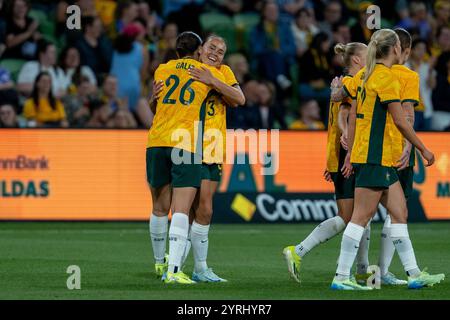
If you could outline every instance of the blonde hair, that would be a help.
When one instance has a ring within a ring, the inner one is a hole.
[[[351,63],[351,57],[355,55],[360,51],[368,47],[365,44],[357,42],[350,42],[352,43],[345,44],[339,43],[334,46],[334,52],[342,57],[344,64],[346,68],[350,67]]]
[[[366,63],[366,70],[364,76],[363,83],[363,87],[375,69],[376,61],[378,59],[384,58],[388,56],[390,52],[391,48],[395,46],[399,40],[398,36],[393,30],[387,29],[382,29],[377,31],[372,35],[371,40],[368,46],[367,56]]]

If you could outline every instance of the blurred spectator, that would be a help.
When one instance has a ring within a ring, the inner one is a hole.
[[[449,26],[450,16],[450,1],[446,0],[439,0],[435,2],[434,7],[434,19],[432,19],[431,24],[433,31],[433,35],[437,35],[437,30],[442,27],[447,27]]]
[[[3,102],[10,102],[14,104],[15,106],[18,102],[18,96],[17,92],[14,87],[14,84],[11,78],[9,71],[1,67],[0,68],[0,101]]]
[[[236,129],[248,129],[252,128],[252,124],[250,120],[251,113],[255,110],[255,106],[259,103],[259,85],[258,81],[254,80],[250,80],[245,83],[240,83],[244,94],[246,98],[246,102],[244,107],[236,108],[228,108],[226,113],[227,119],[227,128]],[[237,78],[238,82],[240,80]]]
[[[35,20],[28,16],[28,14],[30,7],[29,2],[25,0],[12,0],[9,3],[9,7],[7,11],[6,34],[6,46],[7,48],[2,58],[9,58],[31,60],[36,59],[37,47],[37,41],[41,38],[41,34],[38,31],[39,23]]]
[[[135,20],[138,16],[138,6],[135,2],[128,0],[118,2],[118,4],[115,13],[115,21],[110,30],[109,35],[110,39],[114,39],[122,32],[126,26]]]
[[[329,36],[325,33],[321,32],[314,37],[310,47],[300,59],[299,64],[300,73],[299,80],[299,91],[301,99],[306,100],[316,99],[320,103],[322,111],[322,115],[326,116],[326,109],[329,99],[330,91],[329,84],[333,76],[330,69],[331,63],[330,50],[331,42]]]
[[[292,22],[293,18],[295,18],[300,10],[305,9],[309,10],[313,8],[313,4],[312,1],[308,0],[277,0],[277,4],[279,5],[281,19],[284,20],[289,23]]]
[[[79,128],[85,126],[90,117],[89,105],[92,100],[96,95],[96,87],[90,83],[89,79],[83,76],[80,78],[76,78],[73,83],[75,87],[75,91],[70,89],[70,93],[62,98],[63,103],[68,121],[71,127],[75,127]]]
[[[38,42],[38,61],[30,61],[23,65],[18,76],[17,83],[18,91],[27,97],[28,97],[33,89],[36,78],[40,72],[45,71],[51,76],[52,82],[52,87],[53,95],[60,97],[66,94],[67,88],[66,86],[64,72],[56,65],[57,61],[57,53],[55,45],[43,39]]]
[[[436,73],[425,59],[427,52],[427,42],[423,39],[417,39],[412,42],[412,47],[411,54],[406,66],[418,73],[420,81],[420,105],[416,109],[416,113],[414,126],[416,130],[431,130],[431,119],[433,112],[433,106],[431,97],[433,88],[435,87],[435,79]]]
[[[137,103],[141,93],[141,74],[147,70],[144,61],[145,52],[142,44],[137,41],[137,38],[142,36],[144,31],[139,24],[134,23],[126,26],[122,33],[116,38],[113,56],[112,65],[110,73],[118,79],[118,93],[120,98],[126,99],[131,110],[135,111],[137,107]]]
[[[238,13],[242,11],[243,5],[243,0],[213,0],[214,5],[219,8],[219,10],[223,13],[231,16]]]
[[[277,121],[277,127],[281,127],[283,129],[287,129],[284,117],[283,107],[278,105],[277,105],[275,85],[267,81],[261,81],[258,86],[257,96],[258,98],[255,104],[248,107],[247,111],[248,121],[248,127],[256,129],[271,129],[275,128],[275,121]]]
[[[86,124],[86,128],[107,128],[108,121],[110,120],[111,116],[114,112],[111,107],[107,104],[100,100],[93,100],[89,105],[91,114],[91,118],[89,120]]]
[[[82,66],[80,63],[80,57],[79,52],[77,48],[73,46],[69,46],[64,48],[60,55],[60,67],[63,72],[64,76],[64,85],[67,91],[70,92],[74,91],[75,81],[80,81],[81,77],[86,77],[93,86],[97,86],[97,80],[93,72],[89,66]]]
[[[410,3],[410,16],[400,21],[397,26],[405,29],[410,30],[414,29],[418,30],[421,38],[428,39],[431,33],[431,28],[430,24],[428,20],[427,9],[425,3],[416,1]]]
[[[295,62],[296,49],[294,39],[289,24],[279,20],[279,13],[278,6],[275,1],[264,1],[261,11],[261,22],[251,31],[250,40],[250,47],[260,70],[263,76],[270,81],[277,83],[280,88],[284,90],[291,86],[291,82],[288,78],[288,66]]]
[[[333,42],[336,43],[341,43],[346,44],[350,42],[351,42],[351,35],[350,28],[346,23],[342,22],[333,25],[332,30],[332,34]]]
[[[112,50],[109,40],[102,35],[102,21],[97,17],[88,16],[82,19],[82,26],[84,33],[82,37],[77,41],[76,46],[79,51],[81,59],[81,64],[89,66],[96,75],[109,72],[110,66],[111,66]]]
[[[291,28],[294,38],[297,52],[297,56],[301,56],[308,49],[313,37],[320,31],[313,23],[311,15],[307,9],[300,9],[295,16],[295,20],[291,24]]]
[[[36,78],[32,93],[31,98],[26,101],[24,107],[24,116],[28,121],[28,126],[32,127],[36,126],[41,127],[68,127],[68,122],[67,122],[64,108],[60,100],[55,98],[52,92],[52,78],[48,72],[40,72]]]
[[[208,1],[202,0],[163,0],[164,8],[164,16],[167,22],[176,22],[181,32],[190,30],[199,34],[202,32],[199,20],[199,16],[203,11],[204,4]]]
[[[6,48],[5,42],[6,40],[6,22],[3,16],[3,14],[4,0],[0,0],[0,59],[3,53]]]
[[[244,55],[239,53],[228,55],[227,62],[229,66],[232,70],[239,84],[243,85],[245,83],[250,80],[249,67],[248,61]]]
[[[450,52],[447,51],[441,54],[439,58],[439,61],[441,65],[439,69],[436,69],[437,73],[436,87],[433,92],[432,97],[434,111],[433,114],[432,128],[435,130],[444,130],[450,126]]]
[[[124,99],[120,99],[118,95],[118,79],[114,75],[108,74],[104,79],[102,84],[102,88],[101,101],[105,104],[107,104],[109,108],[113,111],[117,110],[118,108],[129,109],[128,103]]]
[[[117,109],[110,117],[106,125],[109,128],[126,129],[137,128],[137,124],[136,121],[131,113],[125,110],[119,109]]]
[[[79,0],[75,1],[71,0],[60,0],[56,6],[56,34],[59,36],[65,36],[67,43],[71,44],[75,42],[82,36],[82,32],[78,30],[70,30],[66,27],[67,19],[67,8],[71,5],[76,5],[80,8],[82,17],[90,17],[97,16],[96,5],[101,3],[99,2],[106,2],[101,0],[95,0],[95,5],[93,0]]]
[[[330,38],[332,37],[332,29],[333,25],[334,25],[341,21],[342,17],[342,6],[340,2],[335,0],[330,0],[332,1],[329,1],[325,8],[324,15],[324,20],[320,22],[319,22],[318,26],[321,31],[327,33]]]
[[[178,28],[177,24],[173,23],[168,23],[163,26],[162,36],[157,45],[158,51],[158,55],[157,59],[153,62],[155,63],[154,69],[161,63],[165,63],[171,59],[176,57],[176,39],[178,35]]]
[[[288,129],[299,130],[324,130],[325,126],[320,117],[320,109],[318,104],[316,100],[310,100],[301,104],[299,110],[300,118],[291,123]]]
[[[163,24],[163,20],[159,16],[152,6],[150,7],[149,3],[143,0],[138,3],[138,19],[145,21],[144,25],[147,31],[147,37],[153,41],[155,41],[161,28]]]
[[[438,29],[437,36],[437,41],[436,45],[433,49],[432,51],[432,55],[436,58],[435,64],[436,62],[436,69],[445,70],[446,66],[444,62],[440,62],[439,59],[442,53],[449,52],[450,50],[450,27],[446,26]]]
[[[24,120],[18,116],[16,112],[16,109],[13,104],[2,102],[0,104],[0,128],[19,128],[26,127],[26,124]]]
[[[367,13],[367,8],[372,4],[369,2],[364,2],[359,3],[359,13],[358,22],[353,25],[350,30],[351,36],[351,41],[356,42],[369,43],[370,39],[372,35],[373,31],[367,27],[367,20],[369,16]]]

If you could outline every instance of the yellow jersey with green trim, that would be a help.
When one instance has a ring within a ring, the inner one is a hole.
[[[400,95],[401,103],[411,102],[415,108],[419,105],[420,98],[419,97],[420,93],[419,84],[419,75],[415,72],[403,65],[396,64],[391,67],[391,69],[400,82]],[[404,138],[398,129],[392,121],[388,124],[391,128],[391,132],[393,141],[393,156],[395,163],[399,160],[402,154],[405,142]],[[410,166],[414,166],[415,160],[415,151],[416,150],[412,149],[410,159]]]
[[[202,145],[203,135],[201,134],[203,130],[207,99],[213,89],[198,81],[194,81],[190,76],[188,72],[189,68],[194,67],[198,68],[202,66],[208,68],[216,78],[224,82],[224,77],[217,68],[208,66],[190,58],[184,58],[169,61],[168,63],[160,65],[155,72],[154,81],[163,81],[164,84],[163,89],[157,102],[156,113],[154,117],[152,126],[149,131],[148,136],[147,147],[176,147],[194,153],[201,149]]]
[[[221,164],[225,161],[226,149],[226,103],[219,94],[215,93],[208,98],[206,102],[206,109],[204,133],[203,146],[203,162],[210,164],[214,163]],[[234,86],[239,84],[231,68],[226,65],[221,65],[218,69],[224,77],[224,81],[227,85]]]
[[[362,82],[358,85],[357,94],[357,109],[355,135],[354,144],[352,149],[351,162],[361,164],[375,164],[390,167],[394,165],[393,154],[393,142],[389,123],[393,121],[391,115],[388,111],[388,104],[394,102],[400,102],[400,83],[390,68],[377,63],[373,72],[363,87]]]
[[[352,98],[349,96],[342,101],[336,102],[330,102],[328,127],[327,148],[327,170],[330,172],[338,172],[339,168],[339,160],[341,147],[340,142],[341,133],[338,124],[339,112],[342,104],[347,104],[351,107]],[[352,76],[345,76],[343,79],[343,85],[347,84],[352,80]]]

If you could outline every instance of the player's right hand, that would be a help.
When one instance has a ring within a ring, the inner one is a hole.
[[[341,169],[342,174],[345,178],[349,178],[352,173],[353,175],[353,167],[350,161],[350,153],[347,152],[343,167]]]
[[[433,153],[427,149],[426,149],[422,152],[421,153],[423,157],[427,162],[428,163],[424,166],[429,166],[433,165],[435,161],[435,157]]]

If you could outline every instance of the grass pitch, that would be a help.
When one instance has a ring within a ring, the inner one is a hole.
[[[209,265],[221,276],[230,281],[223,284],[198,284],[191,286],[165,285],[155,277],[147,223],[65,223],[61,222],[47,223],[32,223],[2,222],[0,226],[0,299],[178,299],[312,299],[450,299],[450,279],[434,287],[420,290],[409,290],[404,287],[384,287],[380,290],[368,292],[336,292],[329,289],[335,270],[341,236],[336,237],[312,251],[303,261],[301,285],[289,278],[282,254],[283,246],[299,243],[316,225],[310,224],[259,225],[212,225],[210,235]],[[420,267],[428,266],[432,273],[444,272],[450,278],[450,222],[436,222],[423,224],[410,224],[409,229]],[[69,265],[78,265],[81,269],[81,290],[68,290],[65,284],[69,275],[66,271]],[[373,224],[370,251],[371,263],[377,263],[381,224]],[[399,276],[405,277],[397,255],[390,270]],[[187,273],[192,271],[192,257],[188,257]]]

